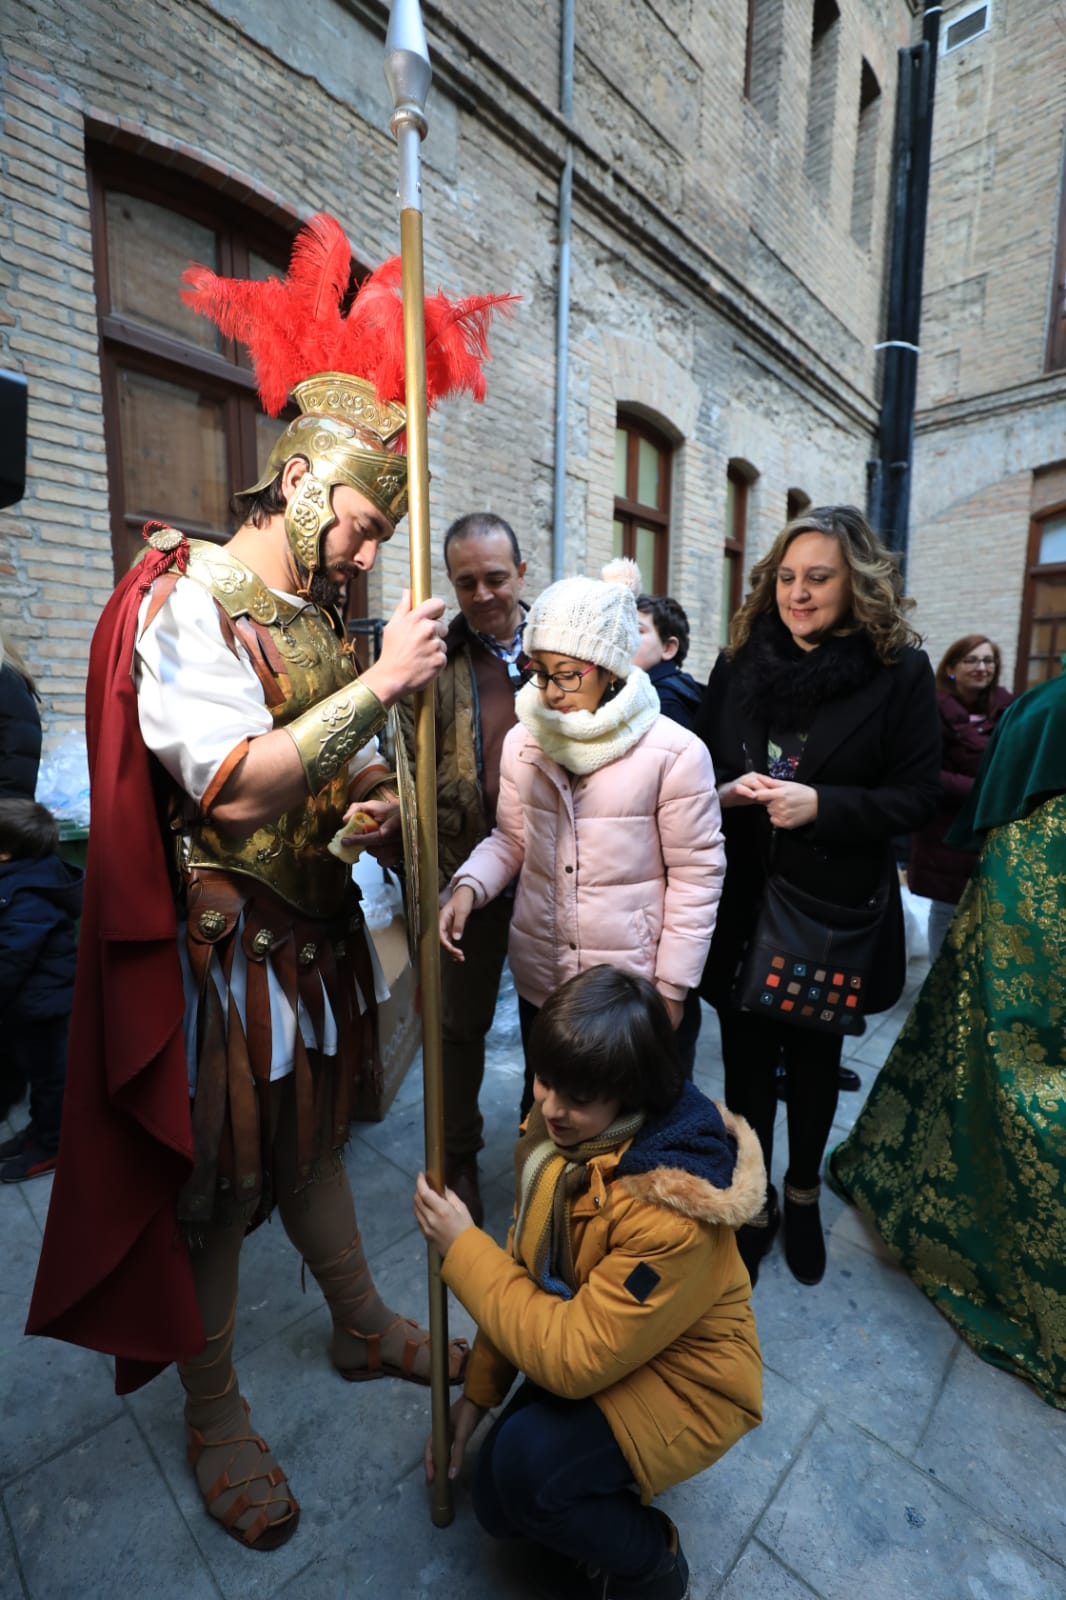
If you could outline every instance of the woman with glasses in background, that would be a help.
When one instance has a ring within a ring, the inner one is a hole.
[[[632,663],[640,635],[632,582],[640,583],[635,563],[621,560],[603,569],[610,582],[574,576],[551,585],[531,606],[523,634],[532,679],[515,697],[517,723],[503,743],[496,825],[454,875],[440,917],[441,943],[454,960],[463,960],[462,937],[469,912],[490,902],[518,877],[508,946],[524,1046],[540,1008],[555,989],[578,973],[605,963],[654,982],[676,1031],[688,991],[698,985],[712,937],[726,863],[711,757],[699,738],[660,714],[658,695],[646,673]],[[521,1114],[532,1105],[532,1079],[527,1070]]]
[[[942,795],[938,814],[913,836],[907,884],[913,893],[932,899],[928,926],[929,960],[936,957],[977,860],[976,852],[946,845],[945,836],[970,793],[985,750],[997,722],[1013,697],[999,683],[1001,660],[999,648],[981,633],[971,633],[955,641],[943,656],[936,673],[942,741],[941,781]]]

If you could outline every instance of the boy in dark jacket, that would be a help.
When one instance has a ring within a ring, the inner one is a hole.
[[[641,594],[636,599],[640,640],[634,663],[646,671],[658,695],[661,713],[692,732],[703,690],[693,677],[680,669],[688,651],[690,635],[687,614],[673,597]],[[682,1020],[677,1033],[678,1050],[687,1075],[691,1076],[694,1068],[696,1047],[701,1027],[701,1009],[698,991],[690,990],[685,1000]]]
[[[0,1146],[0,1182],[17,1182],[54,1171],[59,1138],[68,1031],[75,969],[78,918],[82,892],[82,871],[58,858],[58,826],[48,810],[29,798],[0,798],[0,1035],[5,1050],[30,1085],[30,1123]]]
[[[680,669],[688,651],[690,635],[687,614],[673,597],[642,594],[636,600],[641,641],[633,662],[647,672],[659,696],[661,713],[693,732],[694,719],[702,696],[702,688],[691,675]]]

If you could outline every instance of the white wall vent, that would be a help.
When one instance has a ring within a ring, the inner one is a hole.
[[[946,54],[970,42],[988,30],[990,26],[991,3],[984,3],[971,7],[947,24],[943,36],[943,53]]]

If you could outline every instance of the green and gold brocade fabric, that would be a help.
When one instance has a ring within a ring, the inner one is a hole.
[[[909,1274],[982,1358],[1027,1378],[1047,1402],[1066,1410],[1066,796],[1058,795],[1025,817],[989,832],[981,857],[938,958],[851,1134],[830,1156],[829,1180],[870,1218]]]

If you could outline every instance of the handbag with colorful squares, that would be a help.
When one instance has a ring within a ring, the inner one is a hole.
[[[874,969],[888,894],[883,891],[860,906],[850,907],[828,902],[804,892],[775,874],[768,877],[756,925],[739,961],[731,995],[733,1005],[789,1024],[837,1034],[859,1033]]]

